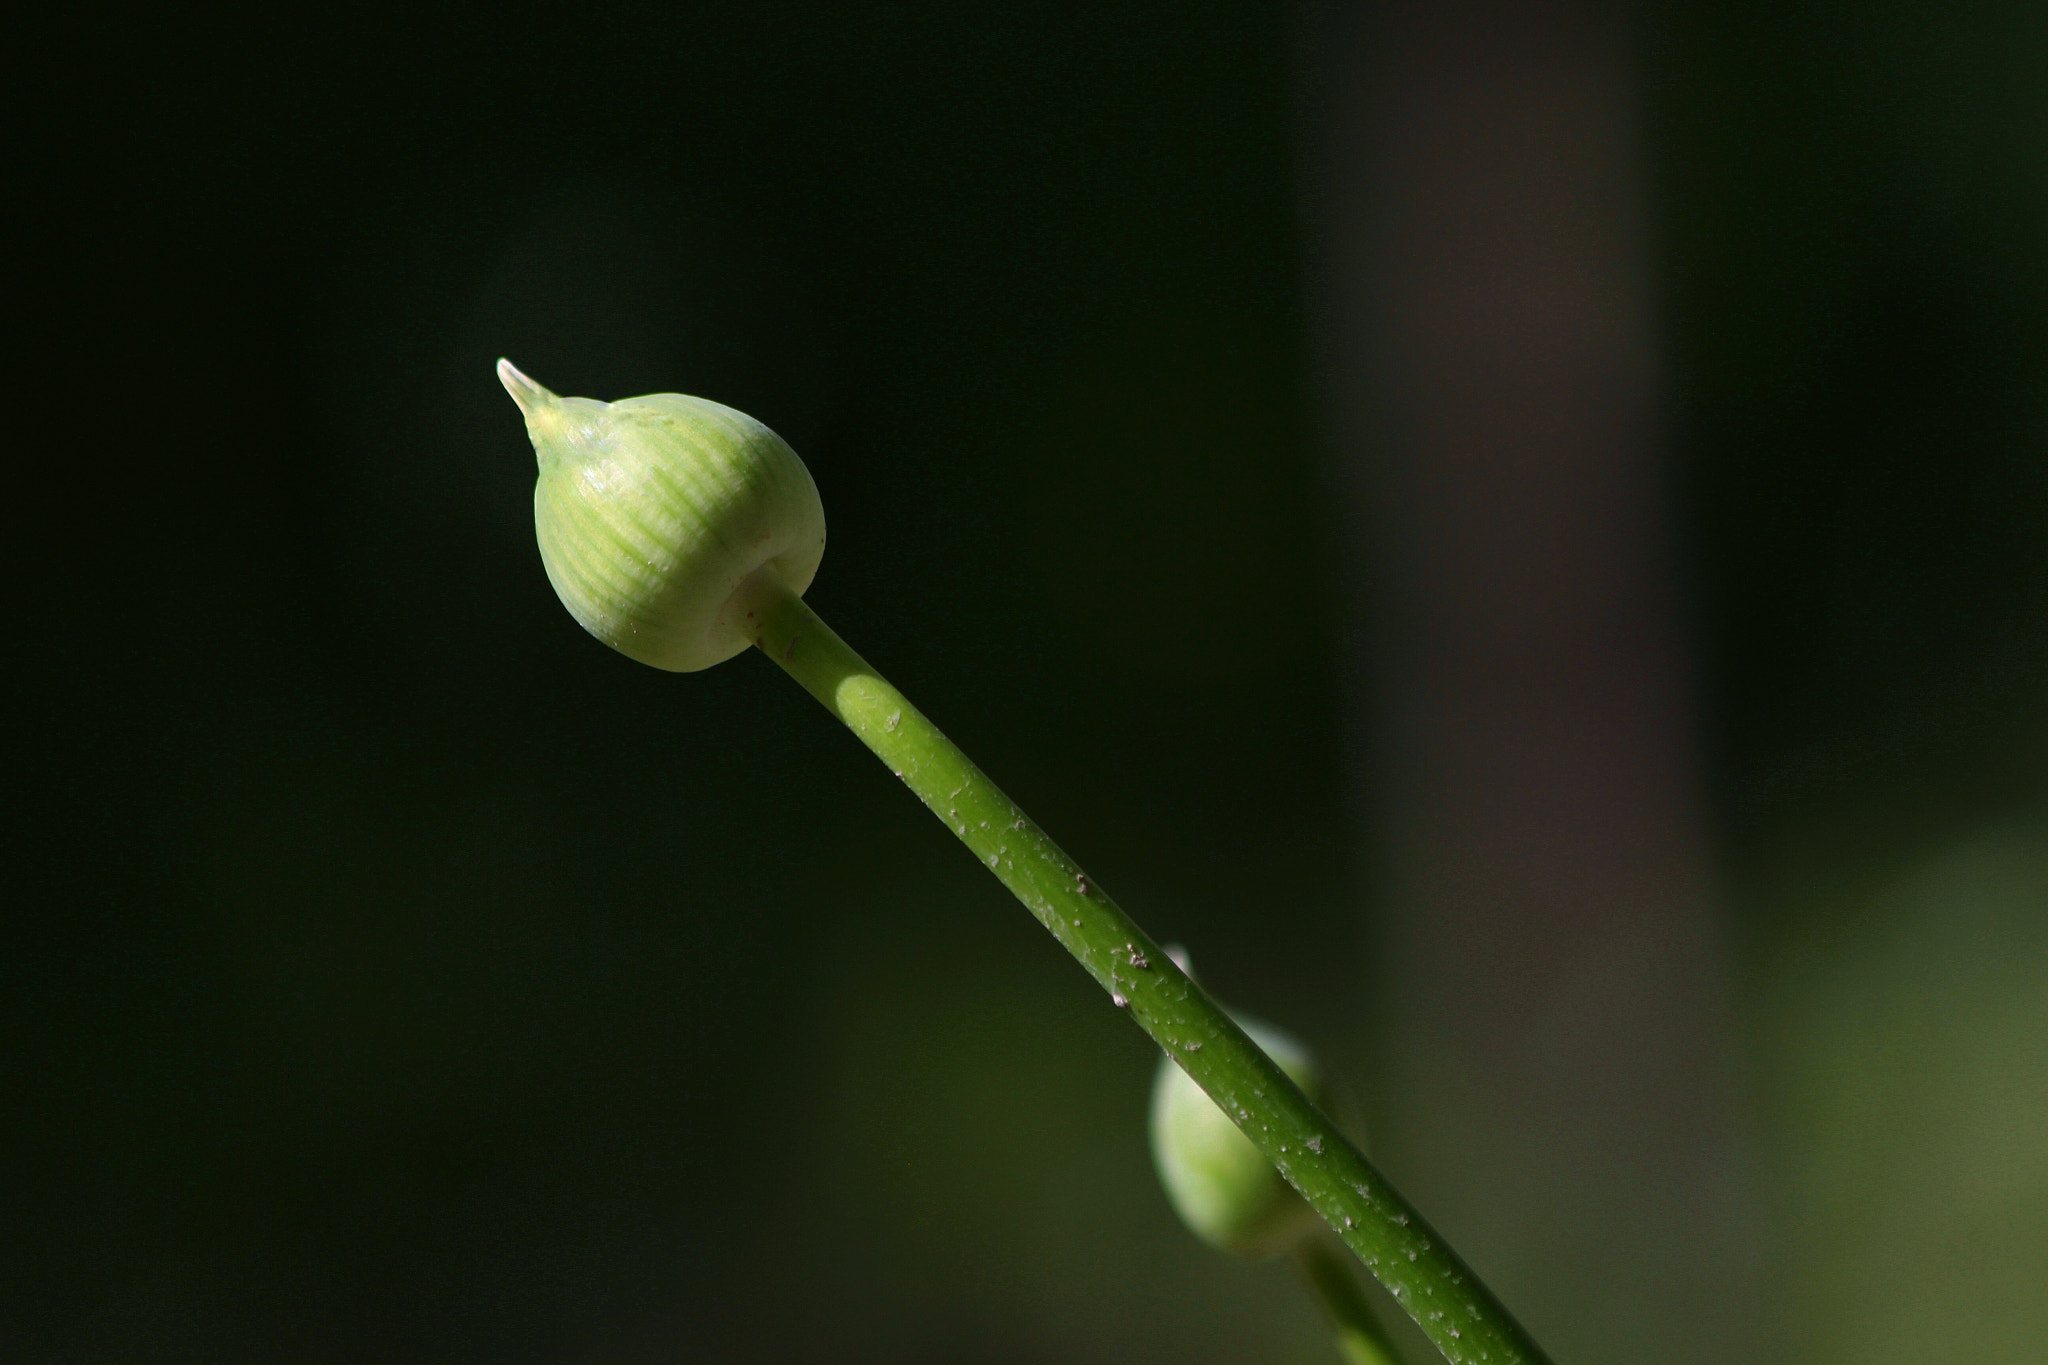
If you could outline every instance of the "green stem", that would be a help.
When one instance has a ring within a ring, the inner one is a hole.
[[[1400,1365],[1400,1358],[1391,1340],[1371,1311],[1348,1263],[1335,1252],[1327,1239],[1319,1236],[1306,1239],[1292,1257],[1300,1273],[1323,1305],[1336,1330],[1338,1348],[1348,1365]]]
[[[922,714],[847,645],[768,568],[744,582],[733,603],[755,644],[849,727],[999,878],[1134,1020],[1211,1096],[1342,1239],[1453,1364],[1548,1365],[1539,1347],[1431,1227],[1258,1046],[1082,870]]]

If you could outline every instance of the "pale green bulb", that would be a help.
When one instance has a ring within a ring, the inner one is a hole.
[[[1317,1215],[1213,1100],[1168,1057],[1162,1057],[1153,1088],[1150,1125],[1154,1161],[1169,1200],[1184,1222],[1205,1241],[1221,1249],[1254,1258],[1282,1253],[1322,1225]],[[1309,1052],[1298,1040],[1272,1026],[1233,1016],[1254,1042],[1315,1101],[1321,1078]]]
[[[667,393],[608,402],[556,396],[501,359],[497,373],[524,416],[540,465],[534,500],[537,538],[546,574],[569,613],[593,635],[633,659],[671,672],[705,669],[746,649],[754,639],[733,599],[743,582],[761,570],[776,573],[799,595],[808,589],[823,554],[826,527],[818,492],[805,465],[778,435],[748,415],[705,399]]]

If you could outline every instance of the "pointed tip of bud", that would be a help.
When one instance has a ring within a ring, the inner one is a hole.
[[[507,359],[502,358],[497,362],[496,371],[501,383],[523,413],[530,417],[537,409],[551,405],[556,401],[556,395],[529,378]]]

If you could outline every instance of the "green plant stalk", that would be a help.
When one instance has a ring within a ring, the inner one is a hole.
[[[1312,1206],[1453,1365],[1547,1365],[1547,1357],[1484,1285],[1350,1141],[1137,924],[932,723],[829,628],[770,568],[759,570],[740,586],[729,615],[758,647],[850,728],[1019,899],[1131,1017],[1207,1092]]]
[[[1319,1236],[1307,1239],[1292,1255],[1298,1271],[1322,1304],[1336,1331],[1338,1350],[1348,1365],[1400,1365],[1400,1358],[1391,1340],[1371,1311],[1351,1269],[1327,1239]]]

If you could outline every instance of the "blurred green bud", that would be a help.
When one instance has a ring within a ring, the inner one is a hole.
[[[1170,1202],[1190,1229],[1214,1247],[1258,1259],[1284,1252],[1322,1225],[1317,1215],[1213,1100],[1169,1057],[1162,1057],[1153,1088],[1150,1121],[1153,1157]],[[1305,1045],[1277,1028],[1232,1014],[1239,1026],[1314,1100],[1320,1102],[1321,1076]]]
[[[594,636],[633,659],[670,671],[695,671],[728,659],[751,645],[753,634],[733,619],[735,593],[749,576],[767,567],[801,595],[811,583],[824,549],[825,527],[820,497],[805,465],[775,432],[743,413],[700,398],[664,393],[610,403],[555,395],[501,359],[497,374],[521,410],[539,461],[534,520],[546,575],[572,616]]]

